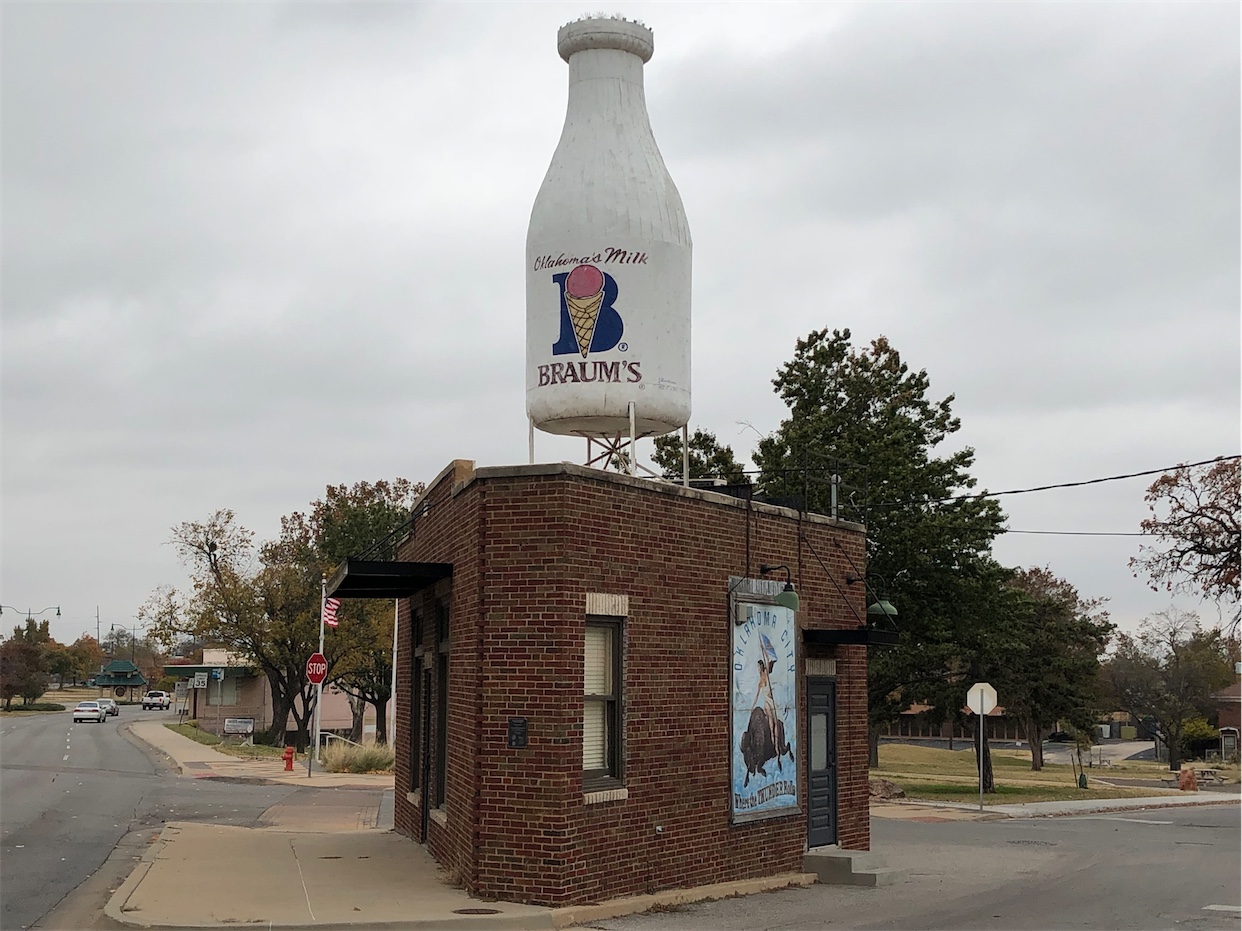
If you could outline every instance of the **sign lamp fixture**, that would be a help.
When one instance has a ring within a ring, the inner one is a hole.
[[[783,591],[776,598],[776,603],[793,611],[797,612],[800,602],[799,597],[792,583],[790,569],[784,565],[774,565],[762,564],[759,572],[764,575],[772,571],[783,569],[786,573],[786,581]]]
[[[61,616],[60,606],[50,606],[37,612],[32,609],[27,609],[27,618],[32,619],[37,616],[41,615],[54,608],[56,612],[57,617]],[[11,610],[20,612],[20,609],[7,605],[0,605],[0,616],[3,612],[3,608],[7,607]]]

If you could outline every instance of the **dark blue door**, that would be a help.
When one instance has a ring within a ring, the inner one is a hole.
[[[822,677],[809,677],[807,681],[808,699],[807,759],[808,773],[808,848],[837,844],[837,759],[835,709],[835,679]]]

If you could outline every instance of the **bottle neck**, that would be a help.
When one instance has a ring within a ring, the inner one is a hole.
[[[585,49],[572,55],[568,61],[569,75],[568,109],[572,113],[581,108],[589,112],[600,113],[616,107],[630,105],[636,102],[645,108],[642,58],[632,53],[615,49]]]

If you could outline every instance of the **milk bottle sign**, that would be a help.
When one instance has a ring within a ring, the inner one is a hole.
[[[642,69],[654,51],[652,31],[638,23],[620,18],[590,17],[566,25],[558,32],[558,50],[569,66],[568,108],[561,138],[533,207],[527,238],[527,412],[536,427],[548,433],[608,436],[629,431],[629,403],[634,403],[639,434],[659,435],[685,426],[690,416],[690,317],[691,239],[680,197],[657,148],[646,109]]]

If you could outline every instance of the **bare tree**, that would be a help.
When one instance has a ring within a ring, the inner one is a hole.
[[[1206,598],[1235,604],[1231,627],[1237,629],[1241,561],[1239,456],[1199,466],[1181,466],[1159,477],[1148,489],[1145,497],[1152,515],[1141,523],[1142,531],[1159,539],[1159,545],[1142,547],[1140,555],[1130,560],[1131,567],[1148,573],[1150,587],[1175,592],[1194,592]]]
[[[1202,629],[1195,614],[1169,609],[1144,620],[1137,636],[1122,634],[1117,637],[1115,652],[1104,666],[1105,681],[1112,687],[1118,706],[1137,718],[1153,720],[1168,745],[1170,770],[1180,769],[1181,740],[1186,723],[1196,717],[1208,717],[1213,711],[1212,694],[1232,682],[1232,657],[1237,644],[1218,629]]]

